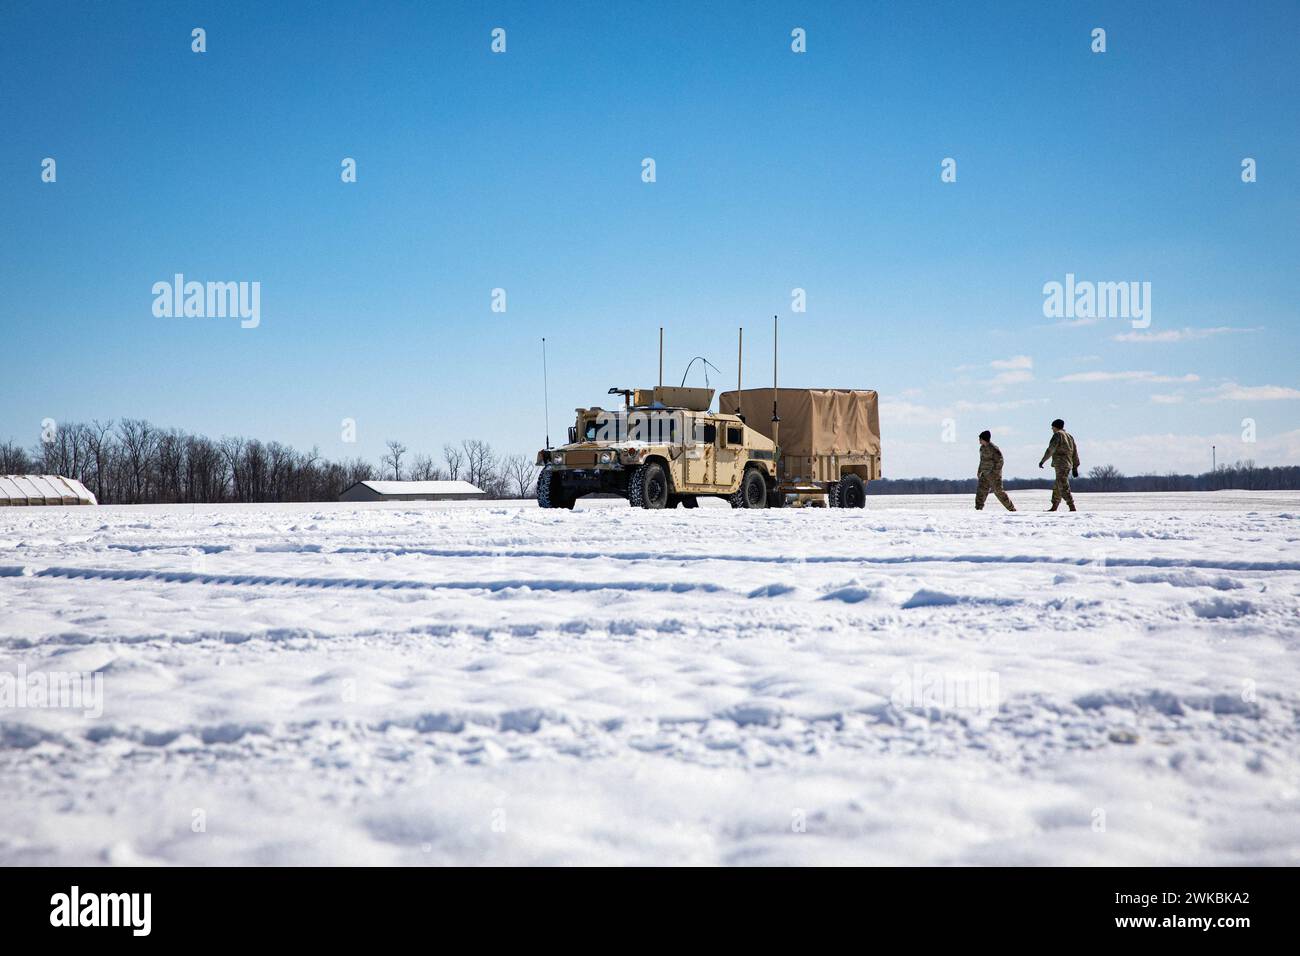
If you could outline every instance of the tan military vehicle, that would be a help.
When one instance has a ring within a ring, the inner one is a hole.
[[[726,497],[734,508],[777,507],[818,497],[833,507],[864,507],[866,482],[880,476],[880,441],[876,391],[759,389],[724,392],[717,412],[710,411],[713,389],[662,387],[651,389],[610,389],[624,398],[623,409],[611,411],[598,407],[579,409],[565,446],[539,451],[538,503],[544,508],[572,508],[577,498],[592,493],[624,496],[636,508],[696,507],[700,496]]]

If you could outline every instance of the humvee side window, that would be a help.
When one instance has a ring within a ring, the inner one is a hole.
[[[712,444],[716,443],[717,431],[715,423],[706,423],[703,427],[703,435],[702,440],[704,444]]]
[[[742,432],[740,428],[736,427],[728,427],[726,431],[726,440],[728,445],[740,446],[742,443]]]

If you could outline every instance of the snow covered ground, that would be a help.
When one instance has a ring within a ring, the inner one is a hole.
[[[1300,496],[1277,493],[1080,496],[1081,513],[1042,515],[1046,492],[1015,492],[1021,512],[972,511],[967,497],[872,497],[865,510],[634,512],[618,501],[547,513],[528,503],[52,508],[0,509],[0,714],[0,863],[433,863],[1298,864],[1300,848]],[[80,706],[41,706],[55,673],[86,679]]]

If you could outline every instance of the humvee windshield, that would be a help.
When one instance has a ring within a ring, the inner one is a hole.
[[[648,412],[634,411],[630,413],[604,413],[584,421],[581,434],[584,442],[639,442],[672,444],[678,441],[682,430],[679,424],[680,413],[668,411],[656,411]]]

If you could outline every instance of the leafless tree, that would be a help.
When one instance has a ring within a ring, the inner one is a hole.
[[[1092,467],[1088,473],[1090,490],[1101,492],[1115,492],[1121,489],[1123,476],[1115,466],[1107,464]]]
[[[252,502],[266,500],[268,471],[266,448],[261,441],[254,439],[246,442],[244,446],[242,467],[246,496],[245,500]]]
[[[293,449],[273,441],[266,445],[268,473],[268,491],[271,501],[286,501],[296,464],[297,454]]]
[[[395,440],[390,440],[386,442],[386,446],[389,450],[388,454],[382,458],[382,463],[387,466],[391,466],[393,473],[393,480],[401,480],[401,471],[400,467],[402,457],[407,450],[406,446],[400,442]]]
[[[0,474],[25,474],[32,471],[32,463],[27,451],[13,441],[10,440],[0,444]]]
[[[443,446],[443,454],[446,465],[446,472],[450,480],[457,480],[461,477],[461,473],[464,463],[464,455],[455,445],[448,443]]]
[[[149,487],[149,466],[156,442],[156,434],[153,428],[148,422],[138,419],[123,419],[119,426],[118,437],[121,445],[123,461],[129,475],[129,503],[139,503],[144,501]]]
[[[157,432],[153,454],[152,471],[155,491],[152,499],[164,502],[173,503],[184,500],[184,436],[176,430]]]
[[[431,456],[418,454],[413,457],[411,466],[408,470],[408,475],[412,480],[421,481],[433,481],[442,480],[444,474]]]
[[[371,480],[375,478],[375,470],[372,464],[358,457],[342,463],[347,476],[346,487],[358,482]]]
[[[232,437],[228,436],[222,438],[220,444],[220,452],[230,473],[234,500],[239,501],[250,500],[247,496],[243,465],[245,440],[240,437]]]
[[[465,460],[465,477],[468,482],[485,491],[489,491],[488,486],[495,473],[496,457],[489,443],[476,439],[467,439],[461,442]]]
[[[110,476],[110,462],[113,456],[114,446],[109,437],[113,429],[113,421],[101,422],[95,419],[86,429],[89,454],[94,464],[94,478],[97,500],[103,501]]]
[[[505,457],[501,464],[501,470],[509,490],[521,499],[531,497],[533,493],[537,472],[536,466],[524,455],[516,454]]]

